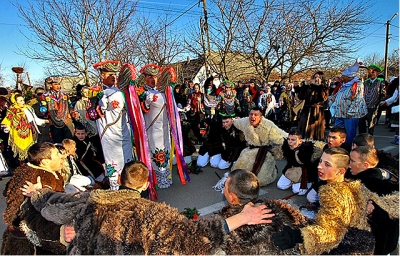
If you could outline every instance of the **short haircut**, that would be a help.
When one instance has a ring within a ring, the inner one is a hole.
[[[64,146],[61,144],[59,143],[57,143],[53,145],[58,149],[58,150],[60,154],[66,154],[66,150]]]
[[[39,91],[43,91],[44,93],[45,89],[43,87],[39,87],[35,89],[34,93],[37,94]]]
[[[66,148],[73,145],[76,145],[76,142],[74,140],[70,139],[64,139],[62,142],[63,147]]]
[[[237,196],[241,204],[246,204],[251,201],[255,201],[257,199],[259,192],[259,182],[257,176],[252,172],[241,169],[237,169],[230,172],[228,176],[230,180],[228,188],[228,192],[233,193]]]
[[[142,162],[138,161],[130,161],[124,165],[124,167],[121,173],[121,183],[125,186],[134,189],[139,189],[148,181],[149,177],[149,170],[146,165]]]
[[[361,162],[366,162],[370,164],[372,167],[376,167],[379,161],[377,154],[377,150],[376,149],[369,146],[360,146],[358,147],[353,149],[352,151],[356,152],[359,154]]]
[[[347,169],[349,165],[350,161],[350,157],[348,151],[340,147],[331,147],[333,148],[328,148],[324,150],[324,154],[325,153],[334,157],[335,159],[335,161],[334,162],[337,168],[343,168]]]
[[[250,110],[259,111],[260,111],[260,112],[262,116],[262,111],[260,107],[256,106],[257,107],[254,107]]]
[[[336,126],[332,128],[331,127],[330,132],[335,133],[339,133],[339,134],[341,138],[345,138],[347,134],[346,129],[342,127],[338,127]]]
[[[83,131],[87,132],[87,130],[85,126],[81,124],[77,124],[75,127],[75,130],[85,130]]]
[[[355,144],[357,147],[364,146],[374,147],[374,138],[371,134],[367,133],[363,133],[356,135],[354,139],[353,140],[352,144]]]
[[[40,165],[42,160],[45,159],[51,159],[51,150],[55,148],[55,147],[56,146],[49,142],[45,142],[41,143],[36,143],[31,146],[28,150],[28,162],[34,165],[38,166]]]
[[[288,134],[288,136],[290,135],[294,135],[300,137],[298,138],[302,139],[302,134],[300,130],[296,128],[292,128],[292,130],[291,128]]]

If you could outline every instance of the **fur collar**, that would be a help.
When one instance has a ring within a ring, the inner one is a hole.
[[[259,125],[256,127],[251,126],[249,120],[249,116],[244,118],[234,120],[234,124],[239,130],[243,131],[247,142],[252,145],[256,146],[260,146],[276,144],[282,145],[284,138],[287,138],[288,134],[275,125],[273,122],[263,117],[262,118]]]

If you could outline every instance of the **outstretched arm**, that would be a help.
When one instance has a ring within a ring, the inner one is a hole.
[[[245,225],[268,224],[272,222],[271,218],[276,214],[271,213],[271,209],[268,209],[265,204],[258,206],[256,206],[251,202],[246,205],[245,206],[241,212],[226,219],[227,224],[229,228],[229,231],[232,231],[244,225]]]

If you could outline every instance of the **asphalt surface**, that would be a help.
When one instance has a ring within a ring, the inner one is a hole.
[[[199,210],[201,217],[220,210],[226,203],[222,193],[214,190],[212,187],[216,184],[226,171],[213,168],[208,165],[198,174],[190,174],[191,181],[182,186],[175,168],[173,170],[173,183],[171,187],[167,189],[162,189],[158,190],[158,202],[164,202],[182,211],[186,208],[191,208],[195,207]],[[394,138],[394,132],[390,132],[386,125],[380,122],[375,129],[375,142],[376,148],[384,150],[394,155],[399,155],[399,146],[390,143]],[[282,191],[276,187],[276,182],[260,188],[260,198],[265,197],[271,199],[282,199],[292,194],[291,190]],[[293,196],[290,203],[296,206],[305,205],[307,201],[305,196]],[[5,184],[9,181],[10,177],[3,177],[0,181],[0,192],[4,190]],[[0,197],[0,211],[3,212],[6,206],[5,199],[1,192]],[[281,176],[281,171],[285,164],[285,161],[277,161],[278,172],[278,178]],[[1,234],[6,227],[2,220],[0,221],[0,228]],[[195,162],[196,153],[191,157]],[[385,119],[383,114],[380,121]]]

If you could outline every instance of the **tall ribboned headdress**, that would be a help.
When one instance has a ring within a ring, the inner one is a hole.
[[[140,69],[140,73],[146,75],[150,75],[155,76],[159,75],[162,70],[163,69],[159,66],[155,64],[147,64]]]
[[[107,60],[93,64],[93,68],[94,68],[100,71],[107,72],[119,72],[119,71],[121,67],[121,62],[118,60]]]

